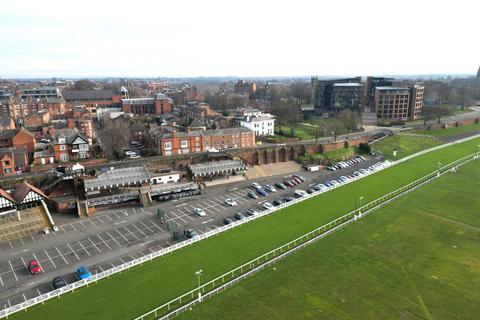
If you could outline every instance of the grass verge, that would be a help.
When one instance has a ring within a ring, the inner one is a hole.
[[[447,136],[452,136],[465,133],[476,132],[480,132],[480,123],[477,124],[465,125],[463,125],[458,127],[454,127],[443,129],[424,130],[418,131],[416,133],[438,137]]]
[[[479,244],[480,234],[480,167],[477,160],[400,199],[347,227],[295,254],[218,295],[178,317],[180,319],[352,319],[476,319],[480,313],[480,248]]]
[[[399,159],[422,150],[426,149],[442,144],[441,141],[433,137],[426,137],[398,134],[400,135],[390,136],[372,144],[372,148],[375,152],[383,154],[386,158],[391,159]],[[393,151],[395,148],[397,151],[397,155],[395,158],[393,155]]]

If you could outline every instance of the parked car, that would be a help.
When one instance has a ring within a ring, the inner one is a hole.
[[[248,197],[249,197],[253,199],[257,199],[258,198],[257,194],[253,193],[255,192],[250,191],[249,193],[248,191],[248,195],[247,193]]]
[[[237,206],[237,202],[233,199],[231,198],[227,198],[225,201],[226,204],[233,207],[233,206]]]
[[[300,184],[303,182],[298,178],[296,177],[292,177],[291,180],[295,182],[296,184]]]
[[[92,275],[88,268],[85,266],[80,266],[75,272],[75,276],[77,280],[83,280],[91,277]]]
[[[285,197],[284,200],[285,202],[289,202],[294,200],[294,198],[289,196],[287,197]]]
[[[326,166],[327,170],[331,171],[335,171],[338,169],[336,167],[332,166],[327,166],[327,168]]]
[[[132,155],[128,158],[133,159],[137,159],[141,158],[141,156],[137,155]]]
[[[53,290],[61,288],[66,286],[67,284],[64,278],[60,276],[53,278],[51,282],[51,286]]]
[[[360,159],[362,159],[360,160],[366,161],[366,158],[360,155],[356,157]]]
[[[304,177],[297,174],[294,174],[293,177],[298,179],[302,182],[304,182],[306,179]]]
[[[286,185],[290,187],[294,187],[295,184],[289,180],[285,180],[284,183]]]
[[[278,206],[282,204],[283,204],[283,200],[279,199],[274,200],[272,203],[274,206]]]
[[[283,190],[287,188],[286,187],[283,183],[279,182],[277,182],[276,184],[275,182],[275,186],[278,188]]]
[[[265,209],[272,209],[273,207],[274,206],[270,203],[268,202],[264,202],[266,203],[263,203],[262,207]]]
[[[231,218],[226,218],[223,220],[223,224],[226,225],[230,224],[234,222]]]
[[[262,196],[266,196],[268,195],[266,191],[261,188],[258,188],[257,191],[258,194]]]
[[[205,211],[201,208],[194,208],[193,211],[195,214],[201,217],[207,216],[206,215]]]
[[[277,192],[277,191],[272,185],[268,184],[266,186],[265,184],[265,189],[270,192],[275,193],[273,192]]]
[[[252,208],[251,208],[247,210],[246,213],[247,216],[254,216],[258,215],[258,214],[257,210],[256,210]]]
[[[49,139],[43,138],[39,141],[42,143],[51,143],[51,140]]]
[[[318,184],[314,186],[314,189],[317,191],[322,191],[328,189],[328,187],[326,185],[322,184]]]
[[[307,195],[307,193],[303,190],[298,189],[293,193],[298,197],[303,197]]]
[[[125,150],[125,155],[128,156],[133,156],[137,155],[136,152],[128,150],[126,152]]]
[[[309,194],[312,194],[316,191],[312,188],[309,188],[309,190],[308,188],[306,192]]]
[[[235,212],[234,218],[237,220],[242,220],[246,218],[245,215],[244,216],[241,212],[237,212],[236,214]]]
[[[199,236],[197,232],[195,230],[191,229],[186,229],[188,230],[184,230],[184,235],[189,239],[193,239],[198,237]]]
[[[255,189],[261,188],[261,185],[255,182],[250,185]]]
[[[37,274],[43,271],[38,261],[34,259],[35,260],[31,260],[28,264],[28,269],[29,273],[33,275],[33,274]]]

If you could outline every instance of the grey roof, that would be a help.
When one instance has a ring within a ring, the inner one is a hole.
[[[213,161],[215,162],[197,164],[189,165],[188,167],[194,177],[223,173],[238,171],[245,170],[247,165],[241,160],[223,160],[219,161]]]
[[[52,150],[43,150],[39,151],[35,151],[34,154],[34,158],[50,157],[54,156],[54,154]]]
[[[3,126],[10,126],[12,119],[7,117],[0,117],[0,125]]]
[[[67,144],[71,144],[78,137],[82,138],[86,143],[88,143],[88,139],[82,134],[75,129],[65,128],[67,129],[60,129],[55,132],[55,134],[54,143],[58,144],[58,141],[59,137],[64,136]]]
[[[209,130],[202,132],[202,135],[208,136],[227,135],[237,133],[246,132],[250,132],[252,131],[245,127],[235,127],[233,128],[227,128],[223,129]]]
[[[24,167],[28,164],[25,159],[27,154],[27,150],[26,146],[21,146],[23,147],[18,147],[0,148],[0,158],[7,154],[12,158],[13,158],[15,162],[15,166],[20,167]]]
[[[406,87],[397,87],[383,86],[379,86],[381,87],[376,87],[377,90],[383,90],[381,91],[386,90],[410,90]]]
[[[13,138],[16,134],[15,130],[7,130],[5,131],[0,131],[0,139],[9,139]]]
[[[117,168],[105,172],[99,175],[97,178],[85,180],[84,181],[85,190],[87,191],[103,189],[114,187],[128,186],[128,185],[137,183],[146,182],[150,180],[150,176],[145,166],[137,166],[135,167]]]
[[[334,83],[333,87],[362,87],[363,85],[359,83]]]
[[[67,91],[63,91],[63,97],[67,100],[71,101],[76,100],[85,100],[106,99],[111,99],[113,95],[117,93],[113,90],[69,90]]]

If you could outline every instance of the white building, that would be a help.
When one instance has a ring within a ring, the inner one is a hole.
[[[244,112],[242,117],[239,122],[241,126],[245,127],[255,132],[255,136],[263,136],[274,135],[274,123],[275,121],[274,116],[268,113],[262,113],[261,111],[249,109]]]

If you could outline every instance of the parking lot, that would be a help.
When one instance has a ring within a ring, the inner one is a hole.
[[[99,272],[173,244],[171,233],[167,228],[168,222],[175,225],[178,232],[190,228],[200,233],[223,226],[223,218],[231,217],[237,212],[244,212],[251,207],[260,211],[264,202],[293,195],[295,189],[307,190],[312,185],[368,166],[376,160],[369,160],[352,167],[333,172],[326,171],[312,172],[300,172],[306,181],[294,188],[290,188],[253,199],[247,193],[254,190],[250,185],[253,181],[242,182],[209,188],[201,195],[163,203],[148,208],[132,207],[99,212],[92,217],[61,224],[59,232],[46,235],[41,234],[27,237],[13,241],[0,242],[0,308],[9,306],[49,291],[51,279],[59,275],[63,276],[68,283],[75,281],[73,274],[74,270],[81,265],[87,265],[92,273]],[[37,260],[44,272],[31,276],[27,268],[28,262],[34,259]],[[284,176],[275,176],[256,181],[263,185],[283,181]],[[167,214],[166,221],[162,222],[156,213],[156,208],[162,208]],[[202,218],[193,213],[194,208],[202,208],[206,215]],[[234,199],[238,205],[231,207],[224,202],[228,198]]]

